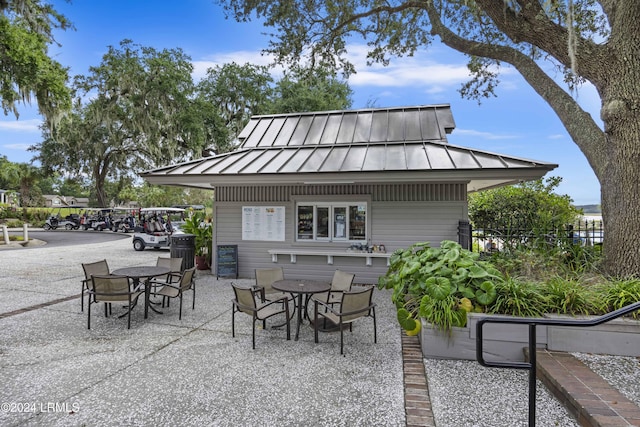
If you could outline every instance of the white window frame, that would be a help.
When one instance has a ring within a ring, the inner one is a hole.
[[[370,233],[369,228],[370,220],[370,209],[371,203],[367,200],[336,200],[332,199],[322,200],[301,200],[295,200],[294,207],[294,230],[295,242],[300,243],[362,243],[368,241]],[[351,221],[350,214],[350,208],[354,206],[364,206],[365,212],[364,237],[361,239],[350,239],[350,233],[349,226]],[[313,207],[311,222],[313,230],[312,237],[306,239],[300,238],[299,231],[299,207]],[[327,225],[329,233],[329,237],[318,237],[318,208],[328,208],[329,212]],[[336,208],[344,208],[345,212],[345,219],[344,223],[345,231],[345,237],[335,237],[336,228],[335,213]]]

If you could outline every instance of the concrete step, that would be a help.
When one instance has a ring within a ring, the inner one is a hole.
[[[575,417],[582,426],[589,427],[607,427],[640,426],[640,408],[623,395],[579,360],[569,353],[538,350],[536,356],[537,376],[556,397]]]

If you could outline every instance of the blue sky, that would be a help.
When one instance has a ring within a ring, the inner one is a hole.
[[[387,68],[380,65],[367,66],[365,62],[365,46],[354,39],[349,48],[350,59],[356,64],[357,73],[348,80],[354,94],[353,108],[365,108],[368,103],[383,107],[450,103],[457,127],[449,137],[449,143],[510,155],[560,164],[550,175],[563,177],[558,193],[567,194],[578,204],[600,204],[599,184],[584,156],[570,138],[554,112],[512,68],[501,68],[501,83],[497,90],[498,97],[484,100],[480,106],[476,101],[462,99],[457,91],[468,76],[465,57],[437,43],[409,58],[393,59]],[[104,1],[77,0],[71,4],[61,0],[53,0],[55,7],[73,22],[77,29],[56,34],[61,47],[53,46],[50,52],[57,61],[70,68],[70,75],[86,74],[90,66],[99,65],[109,45],[116,46],[125,38],[156,49],[181,48],[192,58],[195,67],[194,80],[199,80],[209,67],[234,61],[238,63],[268,64],[271,59],[261,54],[261,50],[267,46],[268,40],[262,33],[267,31],[258,23],[239,23],[225,19],[222,9],[210,0],[187,0],[180,2],[163,0],[149,1],[116,0]],[[20,118],[0,115],[0,154],[15,162],[29,162],[33,155],[25,148],[40,141],[39,125],[42,121],[35,108],[23,105],[20,109]],[[599,99],[594,89],[588,86],[580,89],[576,96],[581,105],[595,117],[599,115]]]

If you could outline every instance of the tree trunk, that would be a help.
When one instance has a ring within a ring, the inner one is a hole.
[[[604,232],[604,250],[605,260],[604,269],[607,274],[618,277],[638,276],[640,272],[640,251],[637,246],[640,241],[640,227],[638,222],[640,211],[640,115],[637,109],[625,107],[613,113],[608,106],[617,101],[605,102],[603,109],[603,118],[605,118],[605,131],[608,137],[608,144],[596,155],[606,157],[605,167],[596,171],[601,184],[601,195]],[[616,100],[629,99],[624,96],[616,96]]]

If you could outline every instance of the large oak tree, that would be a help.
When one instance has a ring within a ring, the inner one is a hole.
[[[426,0],[419,1],[381,0],[307,0],[299,2],[262,0],[219,0],[231,15],[241,21],[257,17],[276,30],[269,49],[281,61],[296,62],[305,58],[313,63],[340,64],[352,71],[345,59],[347,51],[347,37],[356,34],[365,38],[370,46],[369,59],[385,62],[394,56],[411,54],[437,40],[470,57],[469,67],[474,77],[461,88],[464,96],[479,97],[491,92],[497,83],[496,64],[507,63],[514,67],[555,112],[574,141],[584,154],[601,184],[601,201],[605,231],[605,268],[612,276],[640,275],[640,263],[638,215],[640,208],[640,51],[640,2],[625,0]],[[603,128],[572,98],[572,90],[584,82],[592,83],[600,97]],[[564,82],[555,81],[555,69],[564,72]]]
[[[61,112],[70,108],[71,104],[70,92],[66,85],[68,77],[66,68],[48,56],[49,45],[54,43],[53,30],[58,29],[65,30],[71,27],[70,22],[49,4],[39,0],[0,0],[0,102],[5,115],[12,113],[17,118],[19,114],[18,107],[19,103],[29,103],[33,100],[37,101],[38,109],[49,122],[54,123]]]
[[[110,201],[105,191],[105,182],[118,181],[125,177],[135,177],[141,171],[197,156],[202,152],[208,133],[207,126],[212,125],[204,114],[211,113],[195,97],[195,87],[191,75],[193,69],[190,59],[179,49],[165,49],[160,51],[124,40],[118,48],[110,46],[100,65],[91,67],[87,76],[76,76],[74,84],[76,95],[73,113],[66,116],[55,129],[45,128],[42,142],[33,148],[45,169],[89,176],[94,184],[95,196],[100,206],[108,206]]]

